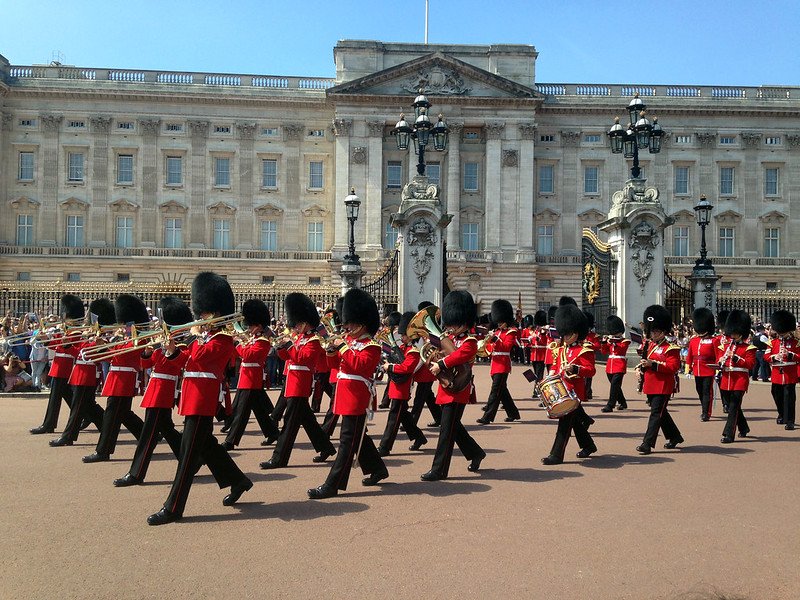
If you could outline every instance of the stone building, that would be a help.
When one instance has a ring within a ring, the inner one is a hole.
[[[397,241],[388,216],[398,208],[402,186],[414,175],[415,154],[398,151],[389,132],[421,87],[433,104],[431,117],[441,112],[451,132],[447,152],[427,154],[427,170],[454,219],[446,232],[449,286],[470,290],[486,306],[496,297],[522,298],[525,312],[555,301],[561,294],[580,294],[581,231],[605,220],[612,194],[623,186],[631,165],[611,154],[605,133],[635,92],[640,94],[667,133],[661,154],[642,156],[647,185],[656,185],[675,224],[666,232],[667,265],[677,275],[688,273],[698,252],[700,232],[691,209],[703,193],[715,204],[707,245],[724,289],[800,288],[800,237],[791,235],[800,224],[800,88],[537,83],[535,77],[536,51],[532,46],[506,45],[476,46],[403,44],[344,40],[334,48],[336,78],[101,69],[60,65],[14,66],[0,56],[0,203],[0,281],[188,281],[198,269],[214,268],[239,284],[334,284],[348,242],[343,200],[353,186],[363,203],[356,229],[357,250],[368,272],[378,271]]]

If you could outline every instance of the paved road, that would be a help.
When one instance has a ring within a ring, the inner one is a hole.
[[[728,446],[721,446],[722,419],[701,423],[691,380],[682,380],[683,390],[670,405],[687,442],[682,450],[658,450],[644,458],[635,452],[645,427],[647,408],[634,390],[634,374],[625,378],[630,410],[600,415],[602,400],[589,403],[586,410],[598,419],[592,430],[600,452],[588,460],[577,460],[574,440],[569,444],[566,464],[546,468],[538,462],[549,450],[556,427],[532,401],[518,367],[511,377],[512,395],[520,399],[523,421],[482,427],[475,424],[481,408],[469,406],[464,421],[489,454],[480,473],[472,474],[456,451],[449,481],[424,483],[418,477],[430,467],[435,437],[422,453],[410,453],[403,438],[387,462],[392,475],[380,488],[363,488],[356,473],[346,494],[324,501],[308,501],[304,491],[323,482],[328,467],[311,463],[313,450],[302,432],[288,469],[260,472],[257,464],[268,457],[252,424],[234,458],[256,483],[235,509],[221,506],[223,495],[204,468],[192,490],[183,522],[151,528],[144,519],[162,505],[176,465],[165,444],[159,449],[144,486],[116,490],[110,482],[126,472],[135,441],[124,432],[112,462],[84,465],[79,458],[93,450],[97,432],[83,432],[76,447],[48,448],[48,436],[30,436],[26,429],[40,423],[46,401],[43,396],[0,396],[0,499],[5,513],[0,522],[0,598],[399,598],[502,598],[663,599],[704,597],[713,590],[759,600],[800,598],[797,565],[800,558],[800,487],[798,480],[800,430],[791,433],[776,425],[768,384],[756,383],[744,400],[753,435]],[[479,399],[489,390],[488,368],[477,367]],[[602,374],[595,379],[595,397],[605,399],[608,386]],[[386,413],[377,415],[372,437],[380,436]]]

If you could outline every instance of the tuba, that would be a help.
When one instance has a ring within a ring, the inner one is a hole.
[[[400,364],[405,360],[405,356],[402,350],[398,347],[392,330],[388,327],[382,327],[376,334],[373,339],[381,345],[383,355],[390,364]],[[409,374],[399,374],[389,373],[390,380],[397,384],[405,383],[412,376]]]
[[[413,340],[424,339],[424,343],[420,350],[420,354],[426,365],[438,361],[455,351],[455,346],[440,325],[440,309],[435,306],[429,306],[416,314],[408,324],[406,335]],[[437,376],[441,386],[447,389],[452,393],[460,392],[468,386],[472,379],[472,364],[463,364],[441,370]]]

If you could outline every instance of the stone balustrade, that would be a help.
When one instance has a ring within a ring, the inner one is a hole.
[[[41,256],[119,257],[172,258],[207,259],[255,260],[302,261],[327,261],[331,259],[331,252],[287,251],[271,251],[240,249],[225,250],[219,249],[155,248],[81,247],[0,245],[0,255]]]

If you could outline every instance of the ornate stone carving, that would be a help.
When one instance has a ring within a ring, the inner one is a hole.
[[[236,211],[235,207],[224,202],[220,201],[208,207],[208,210],[211,215],[218,216],[232,216]]]
[[[187,205],[176,200],[169,200],[164,202],[159,205],[159,210],[164,214],[185,214],[188,210]]]
[[[198,138],[202,138],[207,136],[208,131],[209,127],[209,122],[200,120],[191,120],[188,122],[192,137]]]
[[[698,140],[702,146],[707,148],[713,146],[716,141],[717,137],[717,133],[707,132],[696,132],[696,136]]]
[[[600,269],[596,263],[592,260],[584,265],[582,279],[582,286],[584,294],[589,304],[593,304],[599,296],[601,287]]]
[[[563,145],[568,146],[576,146],[579,144],[581,137],[581,131],[561,131],[560,133]]]
[[[352,155],[352,162],[355,164],[365,164],[367,157],[367,148],[362,146],[357,146],[352,149],[351,157]]]
[[[434,184],[430,184],[426,178],[415,177],[412,181],[405,185],[401,194],[401,200],[404,201],[412,199],[419,200],[438,200],[439,192],[439,187]]]
[[[753,148],[760,146],[762,138],[761,133],[747,132],[742,132],[741,136],[743,141],[746,147]]]
[[[158,134],[160,130],[161,120],[159,119],[139,119],[138,123],[140,130],[143,135],[148,135],[152,136]]]
[[[779,211],[772,211],[760,216],[759,219],[762,223],[767,226],[774,225],[782,225],[787,220],[787,215]]]
[[[424,282],[431,269],[434,253],[431,249],[437,241],[436,227],[424,219],[420,217],[413,222],[409,228],[405,241],[408,246],[412,247],[410,254],[413,260],[413,271],[420,285],[419,292],[424,292]]]
[[[715,309],[714,295],[715,289],[715,281],[709,281],[704,284],[704,306],[709,309],[713,312]]]
[[[629,245],[632,250],[631,256],[633,263],[632,269],[635,276],[639,283],[642,296],[645,291],[645,286],[653,270],[654,252],[660,241],[659,235],[655,228],[648,222],[643,220],[632,228],[630,238]]]
[[[619,204],[625,202],[657,202],[659,195],[658,189],[654,187],[645,188],[646,179],[632,179],[627,181],[624,188],[615,192],[612,196],[612,205]]]
[[[384,131],[387,124],[383,121],[372,120],[374,121],[367,121],[367,125],[368,131],[370,136],[374,137],[378,136],[383,137]]]
[[[787,134],[786,137],[788,143],[791,148],[796,148],[800,147],[800,135],[796,134]]]
[[[258,216],[263,217],[279,217],[283,215],[284,210],[278,206],[268,203],[255,207],[254,211]]]
[[[451,134],[458,136],[462,131],[465,126],[463,122],[453,122],[447,121],[446,124]]]
[[[93,133],[102,133],[106,134],[109,132],[112,119],[107,116],[94,116],[90,118],[90,123]]]
[[[334,119],[332,122],[333,132],[337,137],[342,136],[349,136],[353,123],[351,119]]]
[[[497,140],[501,138],[505,126],[505,122],[487,122],[485,125],[486,134],[488,139],[493,140]]]
[[[411,75],[401,87],[402,90],[414,94],[422,93],[440,95],[467,95],[472,89],[465,86],[464,81],[460,74],[453,70],[436,65],[427,69],[418,71],[413,75]]]
[[[123,213],[128,212],[135,212],[139,209],[139,205],[135,203],[123,198],[110,203],[109,202],[109,207],[115,212],[119,212]]]
[[[324,217],[330,212],[323,207],[319,205],[313,205],[301,211],[304,216],[309,217]]]
[[[51,133],[59,131],[61,124],[63,120],[63,115],[49,114],[41,114],[40,119],[45,132]]]
[[[518,167],[518,153],[516,149],[506,149],[502,151],[502,165],[506,167]]]
[[[12,127],[13,116],[12,113],[3,111],[2,114],[2,122],[1,126],[3,131],[11,131]]]
[[[299,123],[293,123],[282,126],[285,133],[287,140],[299,140],[304,129],[303,124]]]
[[[537,128],[537,123],[522,123],[518,125],[520,133],[523,140],[534,140]]]
[[[253,139],[257,126],[253,123],[236,123],[235,126],[241,139],[249,140]]]
[[[40,207],[41,203],[37,201],[27,197],[20,197],[9,202],[9,205],[13,208],[19,210],[35,210]]]

